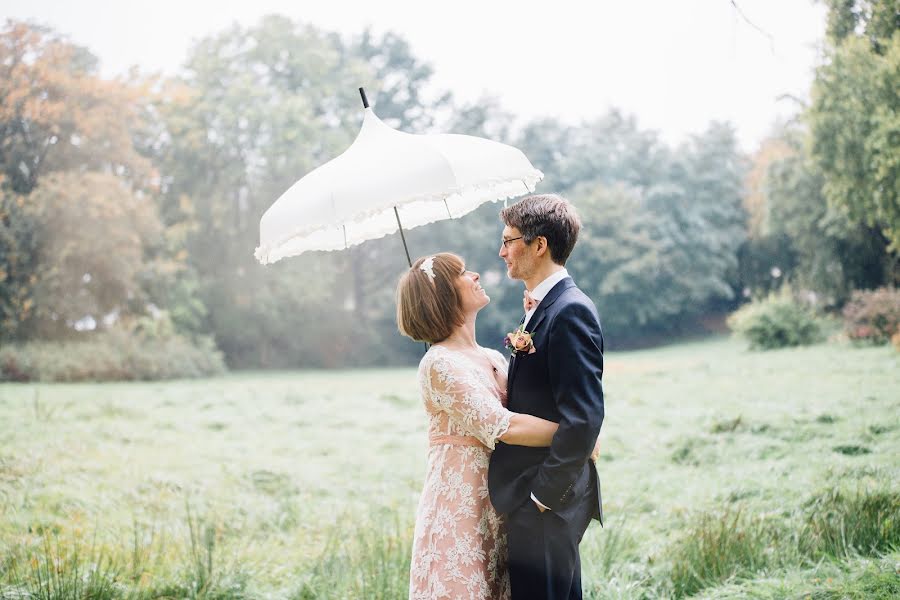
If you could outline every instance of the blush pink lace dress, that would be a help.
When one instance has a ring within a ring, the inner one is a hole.
[[[508,600],[510,596],[504,524],[489,501],[487,479],[489,458],[497,440],[508,428],[512,413],[505,409],[501,397],[505,397],[506,358],[498,351],[482,349],[498,371],[496,376],[464,354],[441,346],[432,346],[420,362],[418,378],[428,418],[429,453],[425,484],[417,509],[410,578],[410,600],[458,599],[473,600]]]

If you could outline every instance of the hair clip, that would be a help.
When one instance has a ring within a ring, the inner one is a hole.
[[[435,279],[435,274],[433,268],[434,264],[435,256],[430,256],[421,263],[419,269],[427,274],[433,282]]]

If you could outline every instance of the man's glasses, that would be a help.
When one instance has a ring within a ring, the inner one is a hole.
[[[517,237],[505,239],[502,239],[502,245],[506,248],[508,249],[510,243],[517,240],[522,239],[525,237],[523,236],[519,236]]]

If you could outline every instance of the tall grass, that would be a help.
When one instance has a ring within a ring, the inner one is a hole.
[[[749,515],[739,510],[720,512],[722,513],[701,513],[669,550],[671,561],[669,576],[673,591],[678,597],[689,596],[706,587],[717,585],[736,577],[749,578],[771,566],[778,542],[782,536],[780,532],[781,525],[773,519]]]
[[[837,488],[828,491],[809,503],[803,534],[800,538],[804,553],[813,558],[823,555],[838,558],[843,558],[858,555],[867,556],[876,555],[900,548],[900,492],[885,490],[864,491],[859,489],[852,495]]]
[[[119,583],[121,567],[94,545],[86,549],[81,543],[70,544],[48,534],[43,537],[39,546],[31,552],[17,558],[13,558],[7,566],[7,585],[0,589],[0,598],[10,600],[19,598],[33,600],[69,600],[73,599],[110,600],[121,597],[122,589]]]
[[[690,596],[706,588],[716,586],[726,582],[752,578],[773,570],[804,562],[812,564],[823,559],[843,559],[856,556],[877,556],[900,549],[900,493],[886,489],[862,490],[850,495],[838,489],[830,489],[816,495],[793,515],[778,517],[751,516],[741,510],[699,514],[668,551],[671,565],[668,574],[673,593],[678,597]]]
[[[407,597],[413,532],[412,510],[398,511],[375,512],[365,520],[360,521],[359,516],[346,517],[343,525],[340,519],[329,537],[329,541],[317,562],[304,579],[298,591],[291,596],[291,600],[314,600],[340,598],[363,598],[374,600],[393,600]],[[351,527],[345,523],[357,523]]]
[[[94,542],[88,543],[78,537],[63,537],[58,534],[44,533],[39,543],[30,545],[26,542],[10,550],[1,567],[6,580],[0,587],[0,600],[109,600],[192,599],[215,600],[242,600],[251,596],[247,593],[247,578],[242,569],[232,564],[223,563],[216,530],[209,517],[199,516],[187,503],[186,510],[187,539],[175,553],[176,562],[164,565],[173,558],[165,553],[165,537],[155,525],[148,532],[134,519],[131,546],[119,548],[112,544],[102,547]]]

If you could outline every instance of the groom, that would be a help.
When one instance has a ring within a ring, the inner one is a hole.
[[[596,307],[568,275],[564,265],[574,247],[581,224],[572,204],[557,195],[534,195],[502,210],[500,216],[505,225],[499,254],[506,264],[509,277],[525,282],[528,308],[523,322],[525,330],[530,333],[534,348],[516,352],[511,359],[508,378],[508,409],[514,412],[529,414],[560,423],[549,449],[498,444],[492,455],[488,474],[490,498],[495,508],[507,516],[510,579],[513,600],[582,599],[579,544],[592,518],[602,521],[600,488],[595,467],[589,459],[604,418],[602,382],[603,362],[603,340]]]

